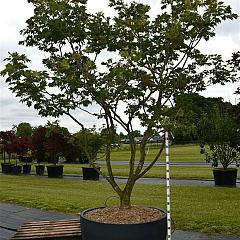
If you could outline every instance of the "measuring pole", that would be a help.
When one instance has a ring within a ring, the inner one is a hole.
[[[166,164],[166,185],[167,203],[167,240],[171,240],[171,221],[170,204],[170,170],[169,153],[169,136],[168,132],[165,132],[165,146]]]

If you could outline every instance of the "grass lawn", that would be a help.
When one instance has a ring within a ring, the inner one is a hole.
[[[209,179],[213,178],[212,172],[212,168],[210,167],[204,167],[180,166],[172,166],[171,169],[171,178],[178,179],[191,179],[195,178],[204,179]],[[153,168],[144,175],[144,177],[151,177],[164,178],[166,173],[165,172],[165,166],[154,166]],[[82,172],[81,167],[85,165],[71,164],[65,164],[64,167],[64,173],[67,174],[82,174]],[[113,166],[113,172],[115,176],[128,176],[129,169],[128,166]],[[102,171],[107,174],[107,170],[106,165],[101,165]]]
[[[103,182],[86,181],[65,179],[52,179],[32,177],[16,176],[10,176],[0,175],[0,201],[21,204],[26,206],[69,213],[78,213],[84,209],[91,207],[100,206],[104,205],[105,200],[115,194],[107,183]],[[231,235],[236,235],[240,236],[240,209],[239,204],[240,194],[240,190],[236,188],[228,188],[176,186],[172,188],[172,216],[177,229],[190,230],[211,233],[219,233]],[[165,209],[165,187],[153,185],[145,185],[137,184],[133,193],[132,202],[137,205],[142,205],[157,206]],[[116,199],[113,198],[108,200],[108,205],[113,205],[117,204]]]
[[[174,162],[174,161],[181,162],[198,162],[205,161],[205,155],[201,154],[200,153],[200,149],[199,145],[193,144],[187,144],[185,145],[174,145],[170,146],[170,160]],[[115,161],[122,161],[129,160],[130,156],[130,152],[128,148],[126,146],[125,148],[115,149],[112,153],[112,160]],[[158,151],[159,146],[153,145],[154,146],[149,145],[149,149],[147,151],[147,156],[146,160],[149,161],[153,160],[156,155]],[[165,154],[163,151],[163,155],[160,158],[165,160]],[[137,159],[139,156],[139,150],[137,153]]]

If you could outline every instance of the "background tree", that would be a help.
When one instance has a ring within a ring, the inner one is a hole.
[[[160,146],[159,151],[148,166],[144,166],[146,154],[145,149],[149,139],[162,129],[167,130],[173,126],[175,113],[169,110],[169,105],[175,95],[180,93],[205,90],[206,85],[231,81],[236,81],[236,74],[227,63],[223,62],[221,56],[204,54],[197,47],[201,40],[208,40],[215,35],[216,26],[226,19],[237,19],[237,15],[232,13],[231,7],[218,0],[206,1],[164,0],[160,1],[161,9],[157,16],[150,18],[149,14],[150,6],[141,3],[131,2],[127,4],[122,0],[109,0],[109,6],[115,10],[115,17],[109,18],[100,12],[92,14],[87,11],[86,0],[53,1],[45,0],[28,0],[34,7],[34,16],[27,20],[27,28],[21,31],[25,39],[20,43],[30,47],[34,46],[45,52],[46,57],[42,60],[45,70],[40,71],[32,70],[27,66],[29,59],[24,55],[17,53],[11,53],[7,59],[7,65],[1,73],[7,76],[6,80],[11,90],[29,106],[33,105],[40,115],[57,117],[66,114],[81,126],[85,130],[81,117],[76,118],[71,110],[80,109],[93,115],[104,119],[108,130],[108,141],[106,147],[106,161],[108,172],[106,178],[118,195],[121,207],[129,207],[131,195],[135,182],[147,172],[159,158],[164,148],[164,143]],[[130,142],[129,176],[126,184],[123,188],[115,181],[112,170],[111,161],[111,145],[114,138],[116,123],[127,132]],[[139,122],[145,130],[140,146],[140,158],[136,157],[137,148],[134,138],[134,128],[135,121]],[[92,112],[87,107],[92,104],[98,104],[100,112]],[[97,63],[99,58],[103,59],[101,68]]]
[[[30,124],[26,122],[23,122],[19,124],[16,129],[16,136],[19,137],[24,137],[31,136],[32,134],[32,128]]]
[[[227,111],[233,113],[235,108],[231,103],[223,102],[223,98],[206,98],[196,93],[191,94],[182,94],[175,96],[175,104],[174,108],[178,113],[177,119],[178,123],[175,129],[173,129],[173,133],[174,137],[173,142],[182,144],[187,143],[194,143],[199,142],[200,138],[200,123],[202,118],[209,115],[215,111],[216,105],[220,106]],[[233,114],[230,115],[233,117]]]

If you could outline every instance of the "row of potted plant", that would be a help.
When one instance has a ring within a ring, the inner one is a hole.
[[[14,163],[1,163],[2,171],[3,174],[12,174],[16,175],[25,174],[29,174],[31,173],[32,165],[27,163],[21,165],[17,164],[17,161],[14,165]],[[88,166],[90,167],[82,167],[82,170],[83,180],[99,180],[99,175],[100,167],[95,167],[97,168],[92,167]],[[56,164],[54,165],[48,165],[46,166],[48,178],[59,178],[63,177],[63,170],[64,166],[62,165]],[[36,175],[42,176],[45,172],[45,165],[41,164],[37,164],[39,165],[35,165],[35,169]]]

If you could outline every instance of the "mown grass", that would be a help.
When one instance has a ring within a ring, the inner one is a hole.
[[[199,162],[204,161],[205,157],[204,155],[200,154],[200,149],[198,145],[194,144],[188,144],[186,145],[174,145],[170,146],[170,159],[173,163],[174,161],[179,162]],[[130,152],[128,148],[126,146],[125,148],[115,149],[112,153],[112,160],[115,161],[124,161],[129,160],[130,156]],[[155,145],[151,146],[150,144],[148,149],[147,147],[147,156],[145,160],[150,161],[154,159],[158,151],[159,146]],[[163,153],[160,159],[160,161],[164,161],[165,157],[165,153],[163,150]],[[139,159],[139,151],[137,151],[137,159]],[[103,161],[103,158],[98,159]]]
[[[211,179],[213,178],[212,173],[212,168],[210,167],[206,167],[178,166],[173,166],[170,168],[171,172],[171,178],[178,179],[192,179],[196,178],[201,179]],[[147,172],[144,176],[145,177],[160,178],[164,178],[166,173],[165,172],[165,166],[155,166]],[[82,169],[80,168],[84,165],[70,164],[65,164],[64,167],[64,173],[67,174],[82,174]],[[129,167],[127,166],[119,166],[113,165],[113,170],[114,176],[128,176],[129,171]],[[105,175],[107,171],[106,165],[101,165],[101,169]]]
[[[116,195],[106,182],[100,181],[99,182],[64,179],[51,179],[34,177],[14,176],[10,176],[0,175],[0,201],[14,203],[36,208],[63,212],[68,213],[78,213],[87,208],[91,207],[102,206],[107,198]],[[240,191],[238,188],[195,187],[190,186],[173,186],[171,191],[172,209],[172,216],[177,229],[189,230],[210,233],[219,233],[227,235],[236,235],[240,236],[240,209],[239,205]],[[133,194],[132,199],[133,204],[138,205],[142,205],[155,206],[165,208],[165,186],[136,184]],[[108,200],[108,205],[117,205],[115,197]]]

